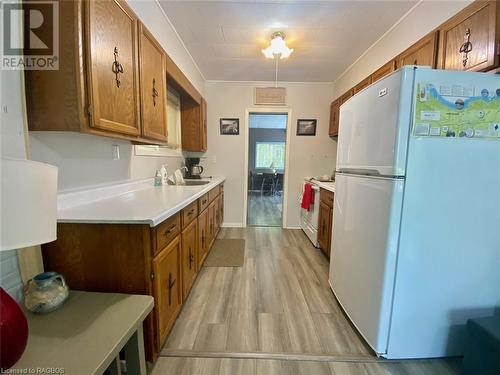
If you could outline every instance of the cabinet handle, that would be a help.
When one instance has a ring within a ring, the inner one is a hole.
[[[173,277],[171,273],[169,273],[168,284],[168,296],[169,306],[171,305],[172,301],[171,302],[172,296],[172,289],[174,286],[176,282],[176,281]]]
[[[120,72],[122,74],[124,73],[123,66],[119,63],[118,58],[119,52],[118,54],[118,49],[115,45],[114,50],[114,61],[112,65],[112,70],[115,75],[115,79],[117,87],[119,88],[121,83],[119,76]]]
[[[468,59],[468,55],[472,50],[472,43],[470,42],[470,38],[471,32],[470,28],[467,28],[465,32],[464,37],[465,42],[460,46],[459,52],[463,55],[462,64],[465,67],[467,65]]]
[[[153,101],[153,105],[156,106],[156,98],[159,97],[159,94],[156,88],[156,82],[154,78],[153,77],[152,88],[152,93]]]
[[[192,209],[189,211],[188,211],[187,215],[190,216],[194,213],[194,208]]]
[[[205,199],[206,200],[202,200],[202,204],[206,204],[207,200]]]
[[[172,224],[170,228],[169,229],[165,231],[165,235],[167,235],[171,234],[176,227],[176,224]]]
[[[191,247],[189,247],[189,266],[190,270],[192,268],[192,264],[194,261],[194,256],[193,256]]]

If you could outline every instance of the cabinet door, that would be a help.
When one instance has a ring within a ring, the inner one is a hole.
[[[214,211],[215,219],[215,233],[217,234],[219,230],[220,226],[220,195],[216,198],[215,203]]]
[[[396,66],[396,60],[391,60],[376,71],[371,75],[371,79],[372,83],[373,83],[384,77],[394,71]]]
[[[320,247],[325,254],[325,255],[329,256],[330,249],[328,248],[329,240],[329,231],[330,231],[329,227],[331,223],[330,212],[331,208],[323,202],[320,202],[319,218],[318,235],[318,242]]]
[[[166,56],[162,48],[147,29],[141,24],[139,25],[140,33],[139,45],[140,53],[140,76],[141,98],[141,113],[142,133],[144,137],[165,142],[167,141],[166,73]]]
[[[155,257],[153,261],[154,283],[155,313],[157,325],[157,352],[161,349],[174,322],[180,310],[182,302],[180,260],[180,256],[181,248],[179,235],[174,240]]]
[[[90,125],[95,128],[131,135],[140,135],[139,105],[139,89],[137,27],[137,18],[123,0],[96,0],[86,2],[87,60],[87,67],[91,118]]]
[[[225,194],[221,193],[219,203],[219,226],[221,226],[223,222],[224,216],[224,195]]]
[[[215,201],[214,201],[209,205],[208,210],[208,245],[209,243],[208,250],[209,250],[212,245],[216,235],[215,230]]]
[[[209,240],[208,233],[208,215],[209,209],[205,209],[198,217],[198,242],[199,246],[198,247],[198,251],[197,262],[198,270],[200,269],[208,253]]]
[[[441,41],[440,45],[441,57],[440,67],[444,69],[456,70],[485,71],[492,69],[498,66],[497,43],[498,41],[496,35],[498,33],[496,25],[498,15],[498,3],[495,1],[476,1],[445,23],[440,28],[440,35]]]
[[[201,102],[201,125],[202,123],[201,130],[201,151],[207,151],[207,102],[202,97]]]
[[[372,78],[373,77],[369,76],[356,85],[353,89],[353,94],[355,94],[362,90],[368,86],[372,83]]]
[[[182,149],[187,151],[200,152],[205,152],[207,147],[206,130],[207,125],[206,122],[206,103],[202,97],[199,104],[192,100],[185,100],[181,107],[181,127]]]
[[[197,220],[195,220],[182,231],[182,273],[183,295],[183,299],[186,299],[192,286],[197,274],[196,262],[198,230],[197,232]]]
[[[330,137],[334,137],[338,135],[339,125],[340,100],[338,99],[331,103],[330,110],[330,118],[329,131],[329,135]]]
[[[436,68],[437,58],[438,36],[439,32],[436,31],[429,34],[417,42],[398,56],[397,61],[397,68],[400,68],[406,65],[420,65],[429,66],[433,68]]]

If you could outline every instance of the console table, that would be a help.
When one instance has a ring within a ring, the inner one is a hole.
[[[27,347],[20,360],[15,364],[14,369],[51,369],[53,374],[70,374],[74,375],[103,374],[107,369],[112,374],[120,374],[119,352],[124,348],[127,374],[135,374],[146,375],[146,369],[142,323],[152,309],[154,304],[152,296],[71,291],[67,301],[57,310],[47,314],[26,313],[29,324],[29,335]]]

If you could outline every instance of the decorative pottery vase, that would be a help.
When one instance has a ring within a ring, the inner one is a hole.
[[[50,312],[56,309],[64,303],[68,296],[69,290],[62,275],[55,272],[44,272],[37,275],[32,279],[28,281],[24,289],[25,305],[28,310],[37,313],[45,313]]]
[[[28,335],[28,322],[23,312],[17,303],[4,289],[0,287],[0,345],[1,349],[0,354],[0,373],[4,373],[3,369],[8,369],[16,363],[24,352],[27,343]]]

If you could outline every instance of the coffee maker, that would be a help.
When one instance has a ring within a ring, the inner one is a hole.
[[[199,166],[200,160],[200,158],[187,157],[185,160],[186,170],[186,172],[184,178],[189,179],[200,179],[203,172],[203,168],[200,164]]]

